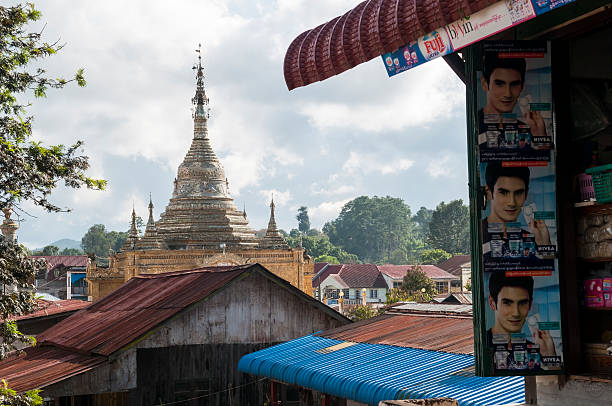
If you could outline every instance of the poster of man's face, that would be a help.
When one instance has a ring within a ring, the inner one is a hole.
[[[478,103],[478,141],[480,168],[480,182],[484,206],[480,216],[483,248],[484,290],[481,297],[486,303],[485,322],[487,330],[487,345],[496,370],[512,370],[519,371],[557,368],[562,362],[561,353],[560,306],[558,298],[558,267],[554,258],[556,250],[556,212],[552,114],[552,92],[550,86],[550,61],[549,44],[542,42],[492,42],[484,46],[483,70],[479,72]]]

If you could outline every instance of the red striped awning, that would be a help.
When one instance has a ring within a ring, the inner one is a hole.
[[[292,42],[287,51],[284,62],[284,74],[286,83],[289,90],[329,78],[362,63],[389,52],[432,31],[485,8],[499,0],[366,0],[345,14],[315,28],[302,33]]]

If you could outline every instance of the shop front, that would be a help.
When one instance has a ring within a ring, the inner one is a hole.
[[[466,84],[467,133],[471,222],[471,243],[476,373],[481,376],[526,376],[528,402],[543,404],[604,404],[612,398],[612,30],[612,8],[610,0],[535,0],[471,1],[372,0],[363,2],[345,14],[297,37],[288,49],[285,60],[285,78],[289,89],[326,79],[380,55],[389,75],[410,75],[409,69],[442,56]]]

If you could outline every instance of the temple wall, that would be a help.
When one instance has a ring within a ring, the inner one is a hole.
[[[258,249],[224,253],[211,250],[162,250],[128,251],[121,252],[113,256],[108,269],[98,268],[93,264],[88,269],[89,296],[95,301],[117,288],[133,277],[141,274],[162,273],[183,270],[188,270],[206,266],[235,265],[250,263],[259,263],[276,275],[284,279],[307,294],[313,296],[312,279],[314,272],[314,261],[310,259],[304,259],[303,250],[299,249],[286,249],[274,250]]]

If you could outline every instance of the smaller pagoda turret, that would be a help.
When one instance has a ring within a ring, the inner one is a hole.
[[[150,196],[150,201],[148,206],[149,212],[149,216],[146,227],[143,237],[139,239],[135,246],[139,250],[159,250],[164,248],[163,241],[158,237],[156,225],[154,219],[153,212],[154,204],[153,206],[151,195]]]
[[[275,219],[275,206],[273,196],[270,205],[270,217],[266,233],[264,237],[259,244],[260,248],[286,249],[290,248],[287,243],[281,234],[277,226]]]
[[[135,210],[133,207],[131,224],[126,241],[121,247],[121,251],[127,251],[136,249],[136,244],[139,240],[139,236],[138,231],[136,225],[136,217]]]

